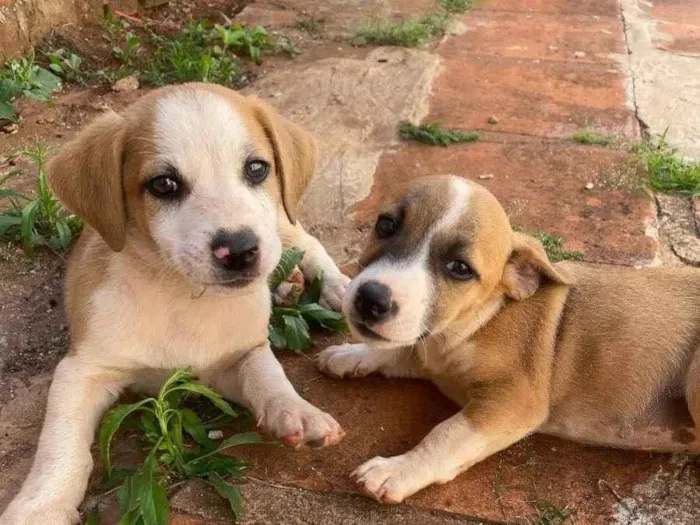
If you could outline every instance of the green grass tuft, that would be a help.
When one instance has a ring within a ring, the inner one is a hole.
[[[407,121],[401,121],[399,124],[399,132],[402,139],[407,140],[412,140],[431,145],[436,145],[445,147],[451,144],[478,141],[480,137],[479,133],[474,131],[465,131],[442,127],[439,123],[430,123],[417,126]]]
[[[27,257],[32,257],[35,248],[39,246],[47,246],[55,250],[66,250],[70,245],[75,234],[82,227],[82,223],[76,215],[67,214],[49,188],[45,171],[47,148],[38,141],[34,146],[21,152],[32,160],[36,166],[38,174],[37,187],[37,196],[33,198],[10,189],[0,188],[0,199],[5,199],[9,204],[9,209],[0,216],[0,240],[14,242],[21,245]]]
[[[221,396],[207,386],[197,382],[188,370],[177,370],[170,375],[161,388],[157,397],[146,398],[134,403],[117,405],[103,417],[98,434],[99,449],[106,471],[103,485],[112,486],[121,484],[118,494],[121,517],[120,523],[130,523],[148,525],[165,525],[168,521],[169,509],[168,490],[188,479],[200,479],[206,482],[228,501],[237,521],[243,518],[242,498],[237,484],[247,463],[223,452],[239,445],[261,443],[260,436],[255,432],[235,434],[217,444],[208,436],[208,430],[220,427],[236,420],[240,415]],[[111,460],[111,444],[116,433],[129,420],[137,426],[137,437],[149,452],[142,465],[136,469],[114,469]],[[187,399],[193,397],[205,398],[219,411],[219,416],[208,423],[203,422],[195,411],[186,406]],[[233,478],[234,482],[226,481]]]
[[[586,145],[607,146],[613,145],[616,141],[614,136],[600,134],[594,131],[587,129],[573,134],[571,139],[575,142]]]
[[[668,193],[679,193],[693,197],[700,196],[700,162],[687,161],[680,156],[675,149],[669,147],[666,141],[666,133],[657,142],[649,141],[641,143],[633,151],[637,159],[647,172],[649,185],[653,190]]]
[[[583,252],[566,249],[562,238],[542,232],[531,231],[519,228],[514,228],[517,232],[529,235],[537,239],[541,242],[550,261],[554,263],[569,260],[582,260],[584,256]]]
[[[425,43],[431,38],[444,35],[449,22],[449,13],[443,10],[439,10],[427,16],[398,22],[380,21],[372,21],[359,30],[356,36],[364,39],[368,44],[407,47],[416,47]]]
[[[451,13],[463,13],[467,11],[473,7],[477,0],[440,0],[440,5],[446,10]]]

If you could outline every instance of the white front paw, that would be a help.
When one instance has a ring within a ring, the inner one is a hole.
[[[73,525],[79,523],[80,519],[79,512],[75,509],[49,505],[44,502],[30,502],[13,501],[3,514],[0,517],[0,525],[36,525],[40,524],[63,525]]]
[[[332,274],[324,275],[323,280],[323,285],[320,302],[322,306],[338,311],[341,311],[344,298],[349,284],[351,280],[349,277],[339,272]]]
[[[270,402],[265,406],[263,413],[259,418],[258,425],[278,438],[286,445],[296,448],[306,445],[317,448],[336,444],[341,441],[345,433],[337,422],[329,415],[299,397],[298,399],[277,399]]]
[[[336,378],[355,377],[363,377],[378,370],[374,353],[366,344],[341,344],[343,345],[332,346],[319,353],[316,359],[319,370],[326,374]]]
[[[420,473],[425,469],[425,465],[417,465],[409,453],[403,455],[387,458],[377,456],[359,466],[351,475],[364,493],[381,502],[388,504],[400,503],[406,498],[433,482],[421,479]]]

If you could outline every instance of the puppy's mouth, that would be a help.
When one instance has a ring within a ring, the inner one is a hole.
[[[207,282],[201,282],[200,284],[204,286],[220,287],[225,288],[232,289],[236,289],[243,288],[257,281],[258,280],[258,276],[249,275],[251,276],[240,276],[235,278],[218,280]]]
[[[353,325],[362,336],[369,339],[386,342],[393,342],[392,340],[385,337],[371,329],[365,322],[358,318],[352,318],[351,321]]]

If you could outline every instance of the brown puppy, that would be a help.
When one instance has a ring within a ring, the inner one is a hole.
[[[319,369],[335,377],[357,377],[376,372],[389,377],[428,378],[463,408],[459,413],[437,426],[412,450],[398,457],[369,459],[352,474],[364,491],[385,503],[397,503],[432,483],[445,483],[478,462],[534,432],[543,432],[591,443],[655,450],[700,452],[700,445],[693,427],[700,423],[700,271],[693,269],[632,269],[597,267],[566,263],[551,264],[538,240],[512,231],[502,207],[485,188],[457,177],[441,177],[417,184],[405,197],[382,212],[361,263],[364,269],[350,284],[344,308],[354,334],[366,343],[331,347],[318,356]]]
[[[215,85],[190,84],[153,91],[122,114],[107,114],[85,129],[49,164],[49,181],[61,200],[88,223],[69,262],[66,292],[67,313],[71,331],[71,348],[55,372],[35,462],[22,489],[0,518],[0,525],[67,525],[76,522],[92,465],[90,448],[99,418],[124,388],[154,390],[173,367],[192,367],[199,377],[227,397],[250,408],[263,428],[292,446],[336,444],[344,434],[333,418],[299,397],[269,348],[267,334],[271,298],[266,279],[279,259],[283,243],[306,250],[300,269],[311,278],[324,271],[323,299],[332,306],[339,306],[349,279],[343,276],[321,245],[296,222],[297,206],[315,168],[316,154],[312,137],[256,100]]]

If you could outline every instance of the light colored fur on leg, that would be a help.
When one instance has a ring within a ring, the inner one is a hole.
[[[330,347],[319,353],[316,359],[319,369],[328,375],[338,378],[363,377],[373,373],[378,373],[386,377],[415,378],[426,378],[425,371],[421,365],[413,347],[404,347],[392,349],[374,349],[363,343],[357,344],[344,344]]]

